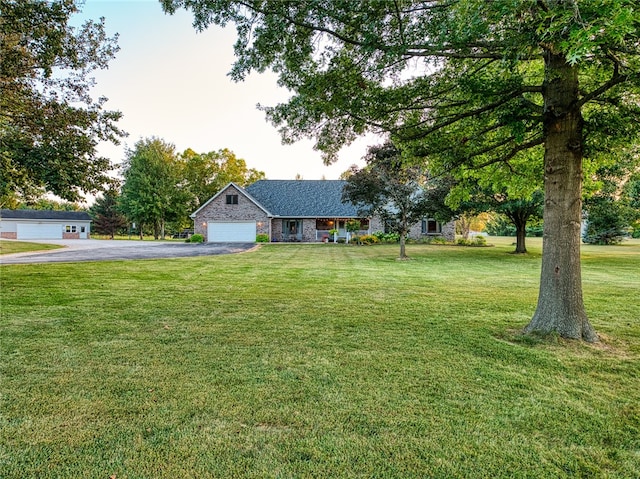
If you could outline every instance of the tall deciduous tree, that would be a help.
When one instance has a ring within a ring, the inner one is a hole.
[[[164,239],[166,223],[187,215],[186,210],[188,197],[183,188],[184,185],[174,146],[158,138],[149,138],[138,141],[132,150],[127,151],[127,157],[123,166],[123,173],[124,181],[121,200],[122,209],[129,219],[139,224],[141,237],[144,225],[153,227],[155,240],[160,237]]]
[[[582,162],[589,139],[584,135],[607,128],[607,146],[614,149],[624,137],[637,136],[637,125],[619,120],[637,115],[640,62],[640,7],[635,0],[542,0],[532,1],[510,0],[412,0],[383,2],[375,0],[339,2],[328,0],[283,2],[278,0],[161,0],[168,13],[182,6],[193,10],[197,28],[235,23],[239,34],[235,49],[237,60],[230,75],[241,80],[252,70],[263,71],[270,68],[278,74],[280,84],[294,92],[289,102],[264,110],[288,142],[311,136],[330,161],[342,146],[368,130],[384,130],[430,154],[432,170],[465,170],[518,159],[527,149],[544,146],[544,248],[537,310],[525,331],[555,332],[564,337],[596,341],[597,335],[586,316],[581,287],[580,240]]]
[[[186,183],[186,188],[192,196],[190,208],[193,212],[229,182],[233,182],[243,187],[265,178],[265,173],[252,168],[248,168],[245,160],[237,157],[231,150],[225,148],[207,153],[199,154],[189,148],[180,155],[180,159],[183,165],[183,176]]]
[[[400,238],[400,248],[399,259],[407,259],[406,248],[406,238],[412,225],[421,220],[428,212],[430,207],[424,190],[425,174],[422,168],[415,166],[408,166],[404,164],[399,150],[391,142],[383,145],[370,147],[365,158],[366,166],[359,170],[356,165],[352,167],[352,174],[348,176],[343,192],[343,200],[348,201],[357,206],[361,215],[366,216],[379,216]]]
[[[70,17],[78,11],[76,0],[0,0],[0,203],[15,196],[29,197],[33,193],[39,194],[43,188],[65,199],[74,201],[80,198],[81,192],[95,192],[112,181],[107,172],[112,168],[109,160],[98,155],[96,148],[98,142],[104,140],[116,143],[123,133],[114,125],[122,114],[104,109],[106,98],[93,99],[89,92],[95,81],[90,76],[95,69],[105,68],[118,49],[115,38],[108,38],[105,34],[103,20],[97,23],[89,21],[77,29],[69,25]]]

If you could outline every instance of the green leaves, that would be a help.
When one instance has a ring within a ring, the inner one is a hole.
[[[112,184],[108,173],[111,168],[110,160],[97,156],[96,145],[101,140],[116,142],[125,134],[115,126],[121,113],[103,109],[106,98],[92,99],[89,93],[94,81],[89,75],[95,69],[104,68],[117,51],[116,38],[106,38],[103,23],[88,22],[77,30],[68,25],[71,16],[77,12],[76,2],[71,0],[51,2],[31,0],[19,1],[0,0],[0,48],[2,55],[0,66],[0,145],[2,180],[0,184],[0,199],[17,194],[27,198],[31,190],[43,188],[65,199],[78,200],[83,192],[94,192]]]

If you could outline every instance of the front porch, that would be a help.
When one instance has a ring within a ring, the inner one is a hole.
[[[330,242],[342,240],[348,242],[353,235],[359,235],[371,234],[369,220],[365,218],[355,219],[360,222],[360,229],[354,232],[347,231],[347,223],[355,218],[291,218],[289,219],[274,219],[272,223],[272,241],[277,242]]]

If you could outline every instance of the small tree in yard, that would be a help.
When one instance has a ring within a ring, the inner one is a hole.
[[[357,233],[361,228],[361,224],[359,220],[358,220],[353,219],[346,222],[346,230],[350,233],[350,237],[353,233]]]
[[[119,194],[117,190],[111,189],[106,192],[97,198],[94,204],[90,209],[90,213],[93,218],[93,228],[95,232],[107,235],[112,239],[119,230],[126,228],[127,224],[126,217],[119,211]]]
[[[422,219],[428,211],[428,205],[424,188],[425,175],[421,168],[415,166],[409,167],[403,163],[400,151],[390,142],[383,145],[370,147],[365,158],[367,165],[363,168],[352,167],[353,172],[348,178],[343,191],[343,200],[351,202],[359,208],[359,214],[366,216],[379,216],[392,231],[400,235],[400,252],[399,259],[408,259],[406,252],[406,239],[411,225]]]
[[[488,205],[491,210],[506,216],[515,228],[516,240],[516,248],[514,252],[519,254],[523,254],[527,252],[526,245],[526,237],[527,223],[533,219],[542,219],[543,213],[544,195],[542,190],[536,190],[529,198],[513,199],[506,195],[495,194],[491,196]]]

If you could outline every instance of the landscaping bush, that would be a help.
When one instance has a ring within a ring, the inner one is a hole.
[[[397,233],[385,233],[381,231],[379,231],[372,234],[382,243],[395,243],[399,242],[401,236]]]
[[[358,238],[360,244],[367,245],[375,244],[379,243],[379,239],[375,236],[373,235],[363,235]]]
[[[473,245],[478,246],[485,246],[487,243],[487,241],[485,237],[480,235],[481,236],[476,236],[473,241]]]
[[[460,246],[485,246],[487,245],[487,241],[485,237],[483,236],[477,236],[473,239],[470,239],[460,238],[456,240],[456,244]]]
[[[269,241],[269,235],[267,234],[258,234],[256,237],[256,242],[261,243],[268,243]]]
[[[194,243],[202,243],[204,242],[204,238],[203,235],[199,234],[193,234],[188,240],[187,238],[187,242]]]
[[[428,243],[433,244],[447,244],[449,243],[445,237],[441,236],[436,236],[434,237],[429,237],[427,241]]]

